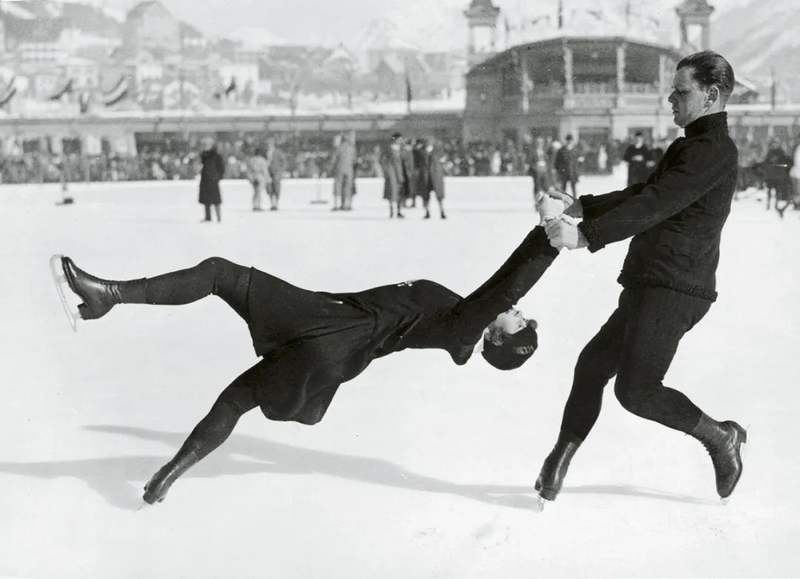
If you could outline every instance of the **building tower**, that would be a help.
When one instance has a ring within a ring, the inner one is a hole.
[[[469,28],[468,51],[468,66],[472,67],[493,55],[496,51],[496,34],[497,20],[501,9],[493,5],[492,0],[471,0],[471,4],[464,14],[467,19]]]
[[[710,49],[710,15],[714,12],[714,7],[708,4],[707,0],[684,0],[675,8],[680,21],[681,45],[681,52],[688,53]]]

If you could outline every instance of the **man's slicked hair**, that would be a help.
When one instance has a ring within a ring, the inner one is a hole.
[[[691,67],[693,71],[693,77],[700,86],[707,89],[713,85],[718,87],[723,103],[729,98],[733,91],[735,84],[735,78],[733,69],[729,62],[721,55],[712,51],[702,51],[684,57],[677,65],[677,70],[687,67]]]

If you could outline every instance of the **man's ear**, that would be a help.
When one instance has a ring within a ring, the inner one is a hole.
[[[712,85],[708,90],[707,95],[706,102],[708,106],[711,106],[719,101],[720,97],[720,93],[719,89],[716,85]]]

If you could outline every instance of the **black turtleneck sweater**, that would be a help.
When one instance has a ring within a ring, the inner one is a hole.
[[[623,190],[597,196],[588,195],[580,197],[585,220],[578,226],[588,241],[588,249],[593,252],[600,250],[607,244],[633,237],[618,281],[625,287],[644,286],[664,287],[713,301],[717,298],[715,276],[719,258],[721,231],[729,214],[737,177],[738,154],[736,146],[728,134],[727,113],[723,112],[701,117],[685,127],[685,137],[678,138],[670,146],[646,183],[635,184]]]

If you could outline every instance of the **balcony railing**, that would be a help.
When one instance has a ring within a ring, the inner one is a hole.
[[[624,85],[624,92],[634,94],[658,94],[659,92],[658,83],[637,83],[625,82]]]

